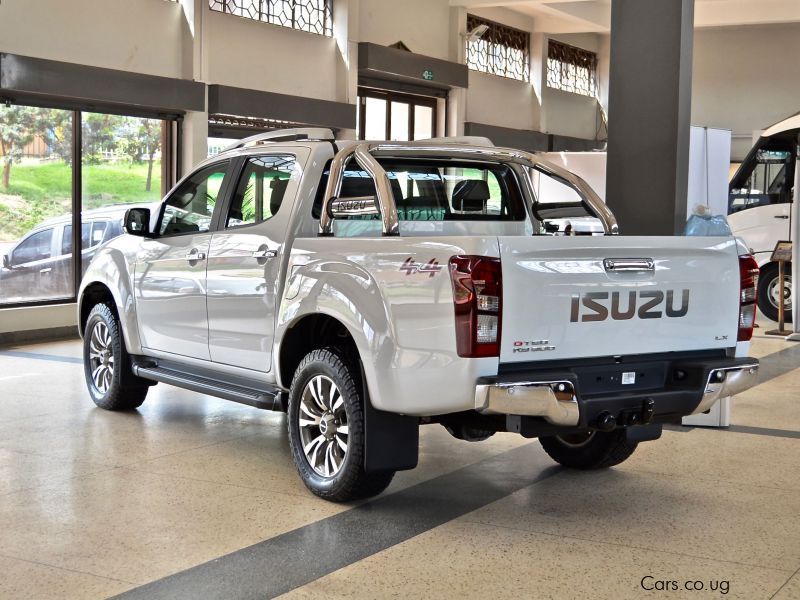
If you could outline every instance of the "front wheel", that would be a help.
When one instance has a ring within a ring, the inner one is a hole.
[[[394,475],[393,471],[370,473],[364,471],[365,433],[363,400],[358,383],[360,377],[355,365],[334,347],[311,351],[298,366],[290,388],[287,420],[290,446],[294,463],[302,480],[312,493],[324,499],[340,502],[377,495],[388,486]]]
[[[777,264],[772,263],[763,268],[759,277],[758,286],[758,306],[764,316],[773,321],[778,321],[778,313],[781,291],[780,286],[779,269]],[[791,272],[791,263],[786,263],[784,267],[784,322],[792,322]]]
[[[91,309],[84,332],[83,347],[84,370],[87,386],[92,399],[98,407],[112,411],[132,410],[139,407],[144,401],[150,385],[147,381],[133,375],[131,368],[131,359],[125,347],[116,315],[109,305],[97,304]]]
[[[548,455],[554,460],[565,467],[586,470],[600,469],[614,466],[621,463],[631,456],[637,447],[639,443],[628,441],[624,428],[608,432],[595,431],[557,436],[540,437],[539,441]]]

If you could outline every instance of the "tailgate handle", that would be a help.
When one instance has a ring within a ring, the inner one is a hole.
[[[655,265],[653,259],[647,258],[635,259],[618,259],[608,258],[603,261],[604,267],[607,272],[655,272]]]

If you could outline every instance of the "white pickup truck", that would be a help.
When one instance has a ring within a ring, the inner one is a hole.
[[[397,471],[417,466],[419,425],[438,423],[461,440],[477,441],[507,431],[538,438],[549,455],[564,466],[586,469],[609,467],[624,461],[641,441],[659,438],[662,424],[708,409],[716,400],[754,385],[759,361],[747,357],[753,323],[758,267],[735,238],[618,237],[614,217],[582,179],[531,154],[465,138],[402,143],[337,141],[328,129],[279,131],[250,138],[199,165],[156,206],[128,210],[125,234],[99,248],[80,286],[79,307],[87,386],[96,405],[113,411],[138,408],[153,383],[165,383],[267,409],[287,411],[289,442],[298,473],[313,494],[339,502],[382,492]],[[557,216],[560,206],[535,195],[531,177],[548,177],[576,192],[585,209],[604,223],[606,236],[549,236],[541,215]]]

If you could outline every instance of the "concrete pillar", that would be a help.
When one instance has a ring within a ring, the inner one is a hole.
[[[682,232],[686,221],[689,149],[694,0],[614,0],[611,9],[611,32],[609,100],[609,129],[606,202],[618,218],[621,235],[671,235]]]

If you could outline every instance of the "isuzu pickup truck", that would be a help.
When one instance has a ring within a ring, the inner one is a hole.
[[[754,385],[759,361],[747,357],[754,319],[758,268],[745,247],[734,238],[619,237],[614,217],[582,179],[527,152],[491,146],[488,140],[461,138],[398,143],[337,141],[329,130],[303,128],[250,137],[199,165],[156,206],[130,208],[125,218],[126,233],[99,248],[82,282],[78,299],[86,379],[93,402],[108,410],[131,410],[141,405],[151,385],[160,382],[270,410],[286,411],[291,454],[302,480],[315,495],[337,502],[379,494],[397,471],[417,466],[419,426],[439,423],[460,440],[479,441],[501,431],[539,439],[546,452],[561,465],[581,469],[609,468],[629,458],[640,442],[659,438],[662,424],[709,409],[716,400]],[[602,223],[606,235],[554,235],[546,220],[575,214],[576,206]],[[533,181],[549,177],[564,191],[537,198]]]

